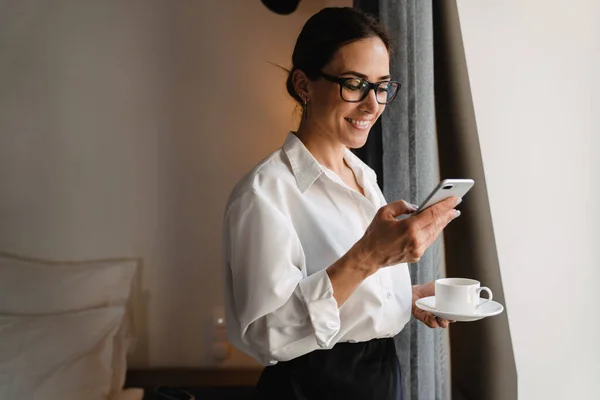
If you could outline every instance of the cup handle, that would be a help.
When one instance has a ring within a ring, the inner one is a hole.
[[[487,292],[489,297],[486,299],[487,298],[482,298],[487,301],[485,301],[480,303],[476,306],[478,308],[485,304],[489,302],[493,299],[493,295],[491,290],[489,288],[485,287],[481,287],[476,289],[476,293],[480,299],[480,295],[481,291],[485,291]]]

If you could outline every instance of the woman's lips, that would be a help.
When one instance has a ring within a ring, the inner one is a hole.
[[[348,118],[344,118],[344,119],[357,129],[361,129],[362,130],[367,129],[371,126],[372,120],[357,119]]]

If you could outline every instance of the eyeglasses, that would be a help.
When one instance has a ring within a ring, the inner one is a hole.
[[[392,102],[397,95],[401,85],[400,82],[394,81],[384,81],[376,83],[373,83],[365,79],[356,77],[336,77],[320,72],[320,75],[326,80],[340,85],[340,95],[343,100],[347,102],[360,102],[364,100],[372,88],[376,95],[376,99],[379,104],[388,104]]]

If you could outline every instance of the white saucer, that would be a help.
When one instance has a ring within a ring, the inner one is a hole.
[[[446,312],[436,309],[435,304],[435,296],[431,296],[419,299],[415,303],[417,307],[425,311],[430,312],[438,317],[445,319],[454,321],[467,322],[479,320],[488,317],[500,314],[505,309],[501,304],[494,301],[493,300],[482,305],[479,308],[475,313],[470,314]],[[486,300],[482,298],[482,302]]]

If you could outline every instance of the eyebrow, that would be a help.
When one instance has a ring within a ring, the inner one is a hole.
[[[368,77],[364,74],[354,71],[347,71],[339,75],[353,75],[363,79],[366,79],[366,81]],[[379,80],[391,79],[390,78],[392,77],[390,75],[386,75],[379,78]]]

